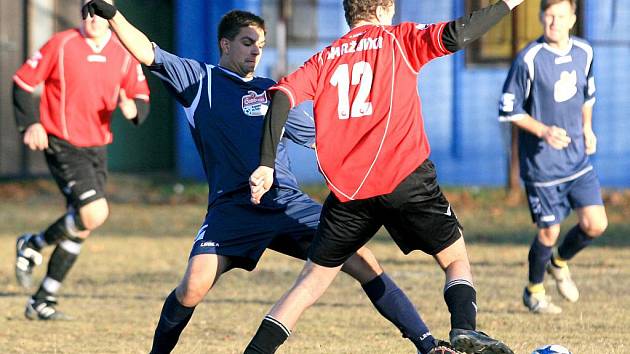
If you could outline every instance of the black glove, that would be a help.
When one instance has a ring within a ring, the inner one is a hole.
[[[91,0],[82,7],[82,18],[85,19],[87,18],[88,14],[92,17],[96,15],[105,19],[108,20],[112,19],[115,15],[117,11],[117,8],[103,0]]]

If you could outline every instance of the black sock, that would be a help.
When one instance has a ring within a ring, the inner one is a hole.
[[[421,353],[427,353],[435,347],[435,339],[431,334],[427,326],[422,320],[414,306],[401,289],[383,272],[381,275],[361,286],[369,298],[380,314],[396,326],[402,333],[404,337],[410,339]]]
[[[56,247],[51,256],[48,264],[47,275],[34,296],[35,300],[41,300],[47,297],[56,295],[61,284],[72,267],[76,260],[80,252],[82,239],[76,238],[74,240],[66,239],[60,242]]]
[[[270,354],[275,353],[279,346],[283,344],[290,334],[290,331],[281,323],[272,317],[267,315],[263,320],[255,335],[245,350],[243,354]]]
[[[476,299],[476,292],[473,286],[469,281],[461,279],[455,279],[446,284],[444,294],[445,301],[451,314],[451,329],[459,329],[476,330],[476,314],[477,310]]]
[[[152,348],[150,354],[170,353],[177,343],[180,335],[192,316],[195,307],[185,307],[178,301],[174,289],[165,300],[157,327],[154,335]]]
[[[573,258],[577,253],[588,246],[593,242],[594,238],[589,237],[580,227],[579,225],[575,225],[566,235],[562,243],[558,248],[558,256],[564,260],[569,260]]]
[[[529,267],[529,280],[530,284],[538,284],[543,283],[545,271],[545,267],[550,260],[552,255],[552,247],[544,246],[539,240],[537,236],[536,236],[532,244],[528,255]]]

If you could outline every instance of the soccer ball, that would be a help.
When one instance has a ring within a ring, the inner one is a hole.
[[[560,345],[555,344],[551,345],[545,345],[537,348],[531,353],[534,354],[572,354],[570,350]]]

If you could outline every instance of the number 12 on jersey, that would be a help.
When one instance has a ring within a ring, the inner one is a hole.
[[[372,68],[368,62],[361,61],[354,64],[353,63],[351,81],[350,80],[349,64],[342,64],[337,67],[330,79],[330,83],[338,89],[338,115],[339,119],[356,118],[373,114],[372,102],[367,102],[372,88],[373,74]],[[354,86],[359,85],[359,89],[350,107],[350,83]]]

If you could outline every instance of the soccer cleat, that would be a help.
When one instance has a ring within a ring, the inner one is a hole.
[[[561,267],[557,267],[548,262],[546,267],[547,273],[551,275],[555,279],[558,292],[569,302],[574,302],[578,301],[579,297],[579,291],[575,283],[572,279],[568,266]]]
[[[470,354],[515,354],[507,345],[500,341],[492,338],[480,331],[461,329],[452,329],[449,334],[451,344],[454,349],[458,351]]]
[[[69,320],[70,318],[58,311],[55,307],[57,304],[56,298],[51,296],[47,296],[44,300],[35,300],[34,298],[30,298],[26,306],[25,313],[26,318],[33,320]]]
[[[428,354],[462,354],[461,352],[457,351],[452,347],[450,343],[441,340],[437,340],[436,342],[436,346],[429,351]]]
[[[560,307],[552,303],[550,296],[547,296],[544,292],[534,293],[530,293],[525,287],[523,295],[523,304],[528,308],[530,312],[537,314],[559,314],[563,311]]]
[[[17,238],[16,245],[16,254],[15,273],[17,281],[21,286],[28,289],[32,286],[32,272],[34,267],[42,263],[42,254],[28,245],[31,238],[36,236],[33,234],[24,234]]]

